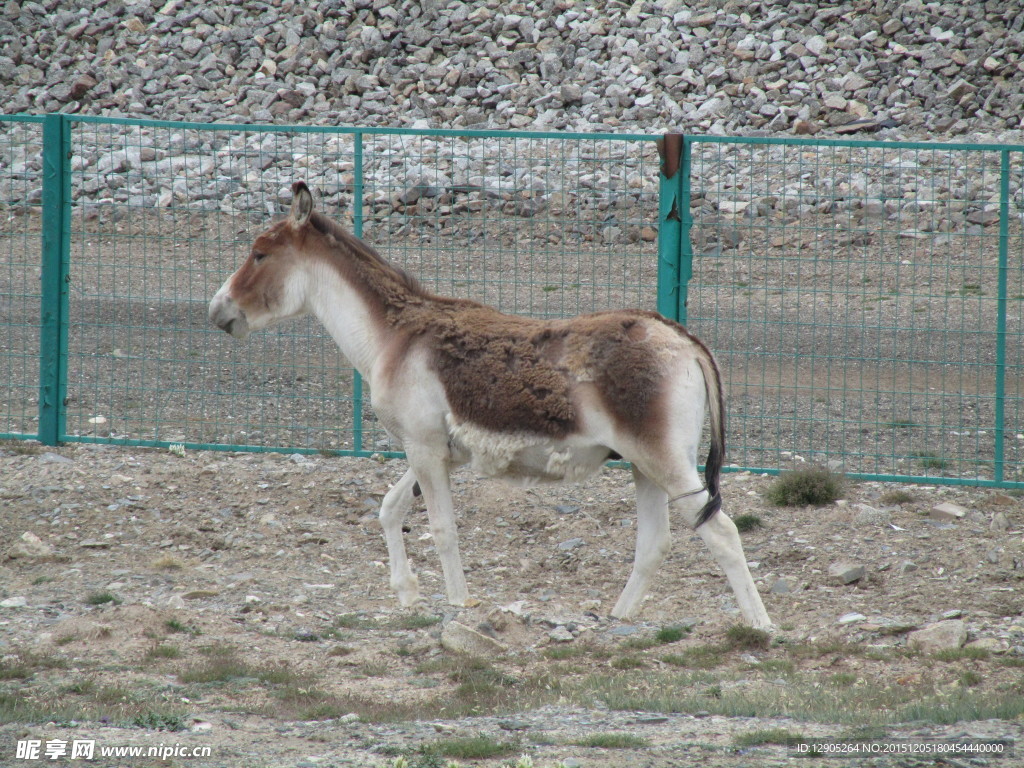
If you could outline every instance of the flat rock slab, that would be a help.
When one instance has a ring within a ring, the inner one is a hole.
[[[506,646],[493,638],[458,622],[452,620],[443,628],[441,636],[441,645],[446,649],[453,652],[476,656],[492,656],[499,655],[507,651]]]
[[[926,653],[933,653],[944,650],[954,650],[963,646],[967,638],[967,630],[964,621],[957,619],[933,623],[917,631],[910,633],[907,637],[907,644],[909,648]]]

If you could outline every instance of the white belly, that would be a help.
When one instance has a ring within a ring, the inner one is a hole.
[[[610,453],[607,447],[576,439],[559,440],[525,432],[499,433],[466,423],[456,424],[449,414],[447,418],[452,459],[458,463],[468,463],[482,475],[519,481],[529,484],[543,482],[572,482],[585,479],[600,470]]]

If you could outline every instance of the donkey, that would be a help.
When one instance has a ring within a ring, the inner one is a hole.
[[[423,496],[450,603],[465,606],[470,597],[458,547],[449,475],[453,467],[468,463],[484,475],[526,482],[578,481],[598,471],[608,459],[629,461],[635,482],[638,519],[634,565],[611,615],[624,619],[636,614],[656,571],[670,549],[669,512],[673,510],[698,532],[724,570],[745,620],[757,629],[772,626],[750,574],[735,525],[721,509],[719,478],[725,445],[724,404],[718,367],[710,351],[682,326],[652,312],[636,310],[607,311],[553,321],[506,315],[477,302],[434,295],[359,239],[315,210],[307,184],[296,182],[289,216],[256,237],[248,258],[215,294],[208,309],[211,322],[238,339],[290,318],[314,314],[370,386],[372,407],[384,428],[404,445],[409,469],[384,497],[379,515],[389,556],[390,583],[403,607],[419,600],[418,584],[406,554],[402,526],[415,495]],[[702,485],[696,464],[706,404],[710,415],[710,448]]]

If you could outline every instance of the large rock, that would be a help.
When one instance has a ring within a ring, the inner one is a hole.
[[[7,557],[11,559],[44,560],[53,558],[53,550],[51,546],[43,541],[35,534],[29,531],[24,533],[8,550]]]
[[[964,621],[956,619],[937,622],[911,633],[907,637],[907,644],[908,648],[926,653],[933,653],[945,650],[954,650],[963,646],[967,639],[967,629]]]
[[[451,621],[443,627],[441,638],[441,646],[450,651],[475,656],[494,656],[506,652],[507,648],[499,641],[456,621]]]

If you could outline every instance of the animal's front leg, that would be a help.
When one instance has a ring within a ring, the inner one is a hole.
[[[383,499],[379,517],[387,546],[390,569],[390,585],[396,592],[401,605],[409,608],[419,600],[418,582],[410,567],[404,543],[403,525],[412,501],[416,477],[410,468],[388,492]]]
[[[446,458],[437,458],[430,450],[423,451],[410,447],[407,451],[412,468],[419,483],[427,509],[431,532],[435,548],[440,558],[449,602],[454,605],[462,606],[467,604],[469,594],[460,555]]]

